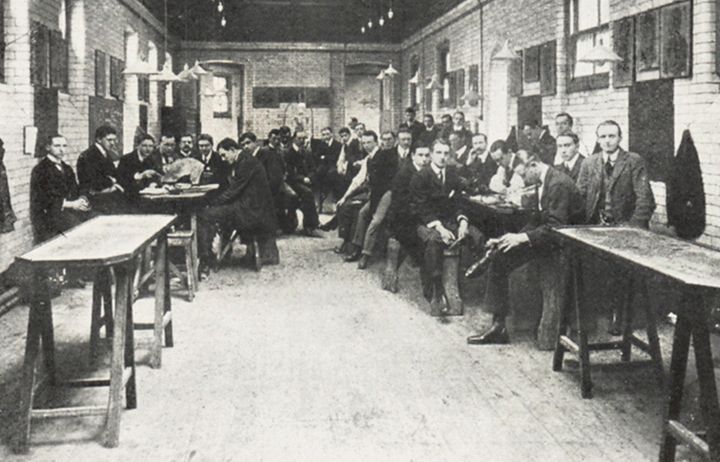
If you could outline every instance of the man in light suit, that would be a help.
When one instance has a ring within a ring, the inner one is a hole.
[[[577,135],[571,132],[567,132],[559,134],[556,141],[557,145],[558,154],[562,162],[555,165],[555,168],[562,171],[573,179],[573,181],[577,182],[582,164],[585,159],[578,151],[579,143],[579,139]]]
[[[588,224],[629,225],[648,229],[650,219],[655,208],[655,201],[649,182],[645,161],[640,155],[623,150],[619,145],[622,138],[621,128],[615,121],[609,120],[599,124],[596,133],[602,152],[590,156],[582,163],[577,183],[581,193],[585,200],[585,219]]]
[[[509,298],[509,276],[514,270],[536,258],[557,251],[550,234],[549,228],[555,226],[580,223],[582,219],[583,200],[573,180],[562,172],[552,168],[535,157],[530,157],[520,174],[527,186],[538,185],[539,205],[540,210],[519,233],[508,233],[497,239],[490,240],[487,244],[496,246],[498,250],[488,268],[488,280],[484,304],[493,312],[493,323],[485,333],[468,337],[467,342],[471,344],[504,344],[510,342],[505,324],[505,320],[510,311]]]

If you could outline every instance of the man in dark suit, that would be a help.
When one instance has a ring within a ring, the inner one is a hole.
[[[465,114],[461,111],[456,111],[452,117],[452,128],[451,133],[454,133],[459,136],[460,144],[466,146],[466,149],[470,149],[472,145],[472,132],[466,128],[465,123]]]
[[[278,218],[282,218],[282,223],[279,222],[280,226],[285,225],[285,197],[282,190],[285,172],[285,167],[282,159],[277,147],[279,143],[279,132],[276,128],[268,133],[268,144],[262,147],[257,145],[251,154],[258,160],[265,170],[267,179],[271,192],[275,210]]]
[[[397,135],[397,143],[396,150],[400,164],[402,165],[412,163],[411,153],[415,146],[415,139],[409,129],[401,127]]]
[[[534,155],[547,164],[552,166],[554,162],[556,150],[556,142],[554,137],[550,133],[547,127],[541,127],[537,120],[532,120],[524,124],[523,128],[523,132],[528,143],[527,149],[530,154]]]
[[[337,170],[337,163],[342,147],[341,143],[334,139],[332,128],[326,127],[321,130],[321,136],[322,140],[313,144],[313,154],[316,159],[316,169],[311,179],[316,191],[323,198],[333,192],[333,184],[332,179],[334,174]]]
[[[480,133],[473,136],[472,140],[473,146],[468,155],[457,159],[461,166],[459,170],[459,174],[463,180],[465,191],[472,194],[484,193],[488,191],[490,181],[497,171],[498,165],[493,159],[488,150],[486,134]]]
[[[64,136],[57,134],[48,137],[46,144],[47,155],[32,169],[30,185],[30,216],[36,243],[43,242],[58,234],[62,233],[90,218],[91,212],[90,204],[86,196],[81,195],[73,170],[64,160],[67,150],[67,142]]]
[[[145,134],[140,138],[136,149],[129,153],[124,155],[119,161],[117,169],[117,179],[119,183],[123,188],[129,201],[134,204],[137,204],[139,199],[139,191],[145,188],[155,181],[159,181],[161,173],[156,170],[156,166],[152,159],[152,155],[155,148],[155,140],[151,135]]]
[[[439,128],[439,133],[438,137],[443,139],[447,141],[451,132],[453,131],[453,116],[449,114],[444,114],[441,116],[441,120]]]
[[[398,240],[408,254],[419,264],[422,260],[422,254],[420,242],[417,233],[417,220],[413,215],[411,209],[410,183],[416,174],[430,163],[430,147],[418,146],[412,153],[411,162],[402,164],[398,172],[393,179],[391,187],[391,202],[386,219],[390,230],[393,237]]]
[[[563,173],[550,167],[536,157],[531,157],[522,171],[523,180],[527,186],[538,185],[539,211],[519,233],[508,233],[499,238],[488,241],[488,246],[497,248],[488,268],[488,279],[484,305],[493,313],[493,323],[485,333],[468,337],[467,342],[471,344],[504,344],[510,342],[505,324],[505,320],[510,311],[509,298],[509,276],[514,270],[536,258],[558,251],[550,234],[550,228],[556,226],[582,223],[583,200],[573,180]]]
[[[648,228],[650,219],[655,208],[655,200],[650,186],[644,159],[638,154],[624,151],[619,145],[622,138],[621,127],[615,121],[606,121],[599,125],[596,132],[602,152],[592,155],[583,162],[577,182],[579,189],[585,200],[585,218],[587,223],[594,224],[627,225]]]
[[[335,168],[328,173],[328,179],[332,184],[332,191],[334,196],[338,198],[342,197],[351,183],[352,179],[359,171],[364,152],[360,146],[360,142],[356,139],[352,139],[350,130],[346,127],[342,127],[338,132],[340,139],[340,150]]]
[[[309,162],[309,157],[306,152],[305,146],[307,140],[307,136],[304,131],[296,131],[296,132],[287,150],[285,157],[286,168],[287,170],[286,179],[287,183],[296,195],[299,206],[303,214],[303,229],[305,234],[310,237],[320,237],[315,233],[315,229],[319,226],[319,220],[312,190],[312,183],[310,177],[312,170],[312,166]],[[292,207],[292,213],[295,213],[295,207]]]
[[[180,158],[189,158],[187,157],[197,158],[197,152],[195,148],[194,136],[189,133],[185,133],[180,136],[179,141],[179,149],[178,153]]]
[[[562,162],[554,167],[562,171],[573,179],[573,181],[577,182],[582,164],[585,159],[578,151],[579,143],[579,137],[575,134],[571,132],[566,132],[558,135],[556,139],[558,154]]]
[[[495,175],[491,179],[489,185],[489,189],[495,192],[503,193],[508,189],[515,189],[522,186],[523,182],[515,173],[516,168],[523,163],[522,158],[510,150],[507,143],[503,140],[496,140],[491,146],[489,152],[491,157],[500,168],[497,168]]]
[[[81,194],[88,196],[93,210],[101,214],[126,213],[129,207],[124,195],[124,189],[117,180],[118,176],[116,168],[111,157],[116,148],[117,132],[115,128],[109,125],[102,125],[95,131],[95,143],[85,151],[80,154],[77,161],[77,175]]]
[[[420,122],[416,120],[416,110],[412,107],[408,107],[405,111],[405,121],[400,124],[400,129],[404,128],[408,129],[412,137],[412,147],[416,146],[422,134],[425,130],[425,126]]]
[[[434,117],[430,114],[425,114],[423,117],[423,130],[416,141],[415,146],[424,146],[429,148],[432,143],[440,136],[440,130],[435,124]]]
[[[382,149],[377,150],[377,135],[372,131],[368,131],[363,134],[362,141],[364,148],[371,153],[367,158],[365,166],[356,177],[368,186],[369,192],[369,201],[359,210],[356,228],[352,243],[353,251],[344,261],[351,262],[358,261],[358,269],[365,269],[374,250],[377,240],[391,201],[390,191],[392,180],[398,169],[399,158],[395,144],[394,134],[390,131],[384,131],[381,138],[382,144]],[[337,203],[341,206],[346,198]],[[357,184],[354,179],[352,184]]]
[[[230,138],[223,139],[218,145],[218,151],[221,156],[232,168],[228,185],[222,193],[212,200],[209,206],[198,214],[198,242],[201,272],[205,273],[214,262],[214,257],[211,250],[213,238],[219,226],[224,229],[236,229],[242,237],[246,234],[267,234],[274,235],[277,225],[270,189],[263,167],[253,154],[257,147],[257,137],[249,132],[240,136],[240,145]]]
[[[227,185],[229,173],[229,166],[223,160],[219,154],[214,149],[214,141],[212,136],[208,134],[202,134],[198,136],[198,151],[195,158],[203,163],[204,167],[203,173],[201,179],[201,183],[206,184],[215,183],[220,185],[219,189],[223,189]]]
[[[162,172],[164,166],[169,165],[180,157],[177,151],[176,139],[174,135],[166,133],[162,133],[160,138],[160,142],[158,147],[158,151],[153,157],[154,161]]]
[[[424,295],[431,303],[434,312],[445,312],[448,306],[442,281],[442,268],[443,250],[460,240],[468,252],[478,249],[483,238],[481,232],[471,225],[460,209],[461,184],[457,169],[447,165],[450,148],[445,140],[437,140],[432,144],[430,165],[424,168],[413,177],[410,184],[410,209],[417,222],[416,232],[422,244],[424,259],[424,265],[421,271]]]

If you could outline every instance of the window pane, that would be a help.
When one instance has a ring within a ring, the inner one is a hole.
[[[601,45],[610,48],[608,49],[613,49],[610,37],[610,29],[605,29],[607,30],[599,31],[593,35],[595,35],[595,44],[599,46]],[[607,62],[600,65],[595,65],[595,74],[609,72],[611,68],[611,63]]]
[[[599,24],[604,24],[609,22],[610,0],[599,0],[600,6],[600,13]]]
[[[449,78],[446,77],[443,81],[443,101],[446,101],[450,99],[450,83]]]
[[[598,7],[598,0],[578,0],[578,27],[579,31],[594,27],[599,24]]]
[[[214,113],[228,114],[230,111],[228,84],[228,78],[220,76],[213,76],[213,86],[215,95],[214,100]]]
[[[576,62],[574,72],[574,77],[578,77],[592,75],[594,67],[592,63],[581,62],[577,59],[583,56],[591,50],[594,46],[594,34],[591,33],[578,36],[576,44]]]

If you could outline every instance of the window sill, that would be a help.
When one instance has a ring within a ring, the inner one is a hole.
[[[609,73],[603,73],[592,75],[579,77],[571,79],[568,83],[567,92],[571,93],[589,91],[609,88]]]

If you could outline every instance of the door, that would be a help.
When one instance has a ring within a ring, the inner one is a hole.
[[[375,78],[377,74],[373,75],[363,74],[347,73],[345,80],[345,115],[347,120],[353,117],[364,123],[367,129],[379,132],[380,128],[381,100],[380,87],[379,81]]]
[[[209,64],[205,67],[212,73],[202,77],[201,83],[200,106],[200,124],[204,132],[210,134],[216,141],[228,137],[237,139],[244,127],[243,118],[243,67],[238,65],[216,64]]]
[[[665,181],[670,161],[674,154],[674,81],[669,79],[637,82],[629,89],[629,112],[628,145],[630,151],[640,154],[646,159],[650,179],[654,181]]]

